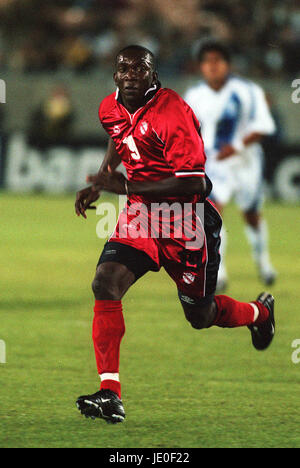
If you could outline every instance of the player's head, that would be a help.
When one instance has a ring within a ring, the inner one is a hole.
[[[136,45],[130,45],[119,51],[116,57],[114,80],[122,95],[125,95],[127,99],[138,99],[145,96],[146,91],[159,81],[156,69],[155,58],[152,52],[146,48]]]
[[[209,40],[211,41],[207,41],[201,45],[197,55],[197,59],[199,70],[203,76],[205,80],[212,84],[222,83],[227,77],[230,71],[231,65],[231,56],[229,51],[227,47],[218,41],[214,40]]]

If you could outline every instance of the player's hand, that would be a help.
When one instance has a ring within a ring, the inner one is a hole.
[[[87,219],[86,212],[87,209],[91,209],[96,208],[90,205],[97,200],[99,200],[98,199],[100,195],[99,191],[96,191],[91,188],[93,187],[88,187],[76,193],[75,210],[77,216],[82,216],[86,219]]]
[[[100,190],[104,190],[110,192],[122,195],[126,194],[126,180],[125,176],[121,173],[116,171],[112,171],[108,166],[108,170],[94,175],[88,175],[86,179],[88,183],[92,183],[92,190],[99,192]]]
[[[226,159],[230,157],[237,152],[235,148],[232,145],[228,144],[222,147],[217,157],[217,160],[222,160]]]

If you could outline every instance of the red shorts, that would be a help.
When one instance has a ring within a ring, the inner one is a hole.
[[[176,284],[179,291],[191,298],[201,298],[215,293],[215,291],[220,260],[219,250],[220,244],[220,233],[222,222],[220,215],[210,201],[206,200],[197,212],[195,206],[190,205],[184,213],[184,222],[182,222],[183,216],[183,211],[169,214],[169,218],[163,218],[156,209],[151,211],[151,221],[149,212],[139,211],[129,203],[121,213],[116,227],[107,244],[116,243],[128,246],[145,254],[151,261],[151,266],[147,269],[157,271],[163,267]],[[111,258],[108,248],[106,256],[102,255],[99,263],[106,261],[113,261],[125,264],[135,273],[133,263],[127,260],[122,253],[118,259],[118,253],[114,249],[115,256]],[[201,211],[202,216],[198,215]]]

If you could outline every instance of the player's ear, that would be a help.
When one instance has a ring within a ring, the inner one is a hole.
[[[158,84],[158,75],[157,71],[154,71],[153,74],[153,83],[152,81],[153,85],[155,84]]]

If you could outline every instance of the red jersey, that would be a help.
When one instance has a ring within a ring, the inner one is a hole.
[[[99,116],[101,123],[108,134],[113,140],[127,172],[128,179],[134,181],[156,181],[171,177],[205,177],[205,164],[206,158],[198,120],[190,107],[177,93],[170,89],[161,88],[149,99],[147,103],[133,114],[129,113],[122,103],[118,90],[104,99],[100,105]],[[153,201],[148,197],[133,196],[129,198],[134,201],[142,201],[146,203]],[[197,201],[197,196],[180,197],[180,201]],[[174,197],[167,197],[170,202]]]

